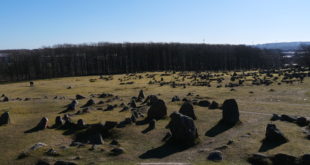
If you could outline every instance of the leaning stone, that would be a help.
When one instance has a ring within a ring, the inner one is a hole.
[[[271,142],[287,142],[288,140],[276,126],[275,124],[268,124],[266,128],[265,138],[264,140]]]

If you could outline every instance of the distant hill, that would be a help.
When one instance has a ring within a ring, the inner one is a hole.
[[[310,42],[281,42],[277,43],[272,43],[262,44],[254,45],[254,47],[255,47],[263,49],[279,49],[283,51],[294,51],[300,48],[301,45],[310,45]]]

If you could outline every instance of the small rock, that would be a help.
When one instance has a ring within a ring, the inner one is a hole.
[[[296,123],[300,126],[302,127],[308,125],[309,123],[309,121],[304,117],[299,117],[298,119],[297,117]]]
[[[110,145],[119,145],[119,142],[117,140],[113,139],[110,143]]]
[[[223,160],[223,156],[221,151],[219,151],[215,150],[217,151],[213,151],[208,155],[207,159],[213,161],[222,161]]]
[[[22,159],[28,157],[30,154],[27,152],[23,152],[19,154],[17,158],[18,159]]]
[[[268,158],[269,157],[261,153],[257,153],[255,154],[254,154],[250,157],[248,158],[248,162],[252,164],[253,165],[270,165],[272,164],[270,159]]]
[[[113,148],[110,152],[111,155],[115,155],[116,156],[121,154],[125,152],[125,150],[121,147],[116,147],[118,148]]]
[[[73,162],[61,161],[56,161],[54,165],[77,165],[77,164]]]
[[[210,102],[206,100],[201,100],[203,101],[199,101],[198,104],[199,106],[204,107],[208,107],[210,104]]]
[[[49,165],[51,164],[47,161],[43,160],[37,160],[39,161],[35,164],[38,165]]]
[[[34,144],[34,145],[29,149],[33,151],[38,149],[39,148],[47,146],[47,144],[39,142],[39,143]]]
[[[60,154],[52,148],[50,149],[46,152],[46,155],[51,156],[59,156]]]
[[[297,163],[297,158],[293,156],[281,153],[274,155],[271,159],[273,163],[273,165],[293,165],[297,164],[296,161]]]

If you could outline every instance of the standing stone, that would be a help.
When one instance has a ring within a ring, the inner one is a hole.
[[[48,118],[47,117],[43,117],[39,123],[36,128],[39,130],[42,130],[48,127]]]
[[[46,129],[48,126],[48,118],[44,117],[43,117],[37,125],[33,128],[29,130],[25,131],[25,133],[30,133]]]
[[[179,111],[179,113],[180,113],[182,114],[190,117],[194,120],[198,119],[197,118],[194,112],[194,109],[191,103],[187,101],[188,102],[184,102]]]
[[[137,119],[137,118],[133,113],[130,118],[133,123],[135,123]]]
[[[91,99],[87,101],[87,103],[82,106],[82,108],[90,106],[95,104],[95,101],[92,99]]]
[[[61,116],[57,116],[55,119],[55,123],[53,127],[58,128],[56,127],[61,127],[64,123],[64,121]]]
[[[309,165],[310,163],[310,154],[303,154],[305,155],[301,156],[300,161],[300,165]]]
[[[146,104],[145,103],[149,106],[153,104],[154,102],[158,101],[158,100],[157,96],[153,95],[149,95],[144,101],[142,104]]]
[[[4,102],[8,102],[9,100],[10,99],[6,96],[4,96],[3,101]]]
[[[166,127],[168,129],[170,129],[171,134],[171,138],[172,142],[175,142],[183,144],[185,143],[188,144],[194,144],[196,139],[198,138],[197,128],[196,127],[192,118],[189,117],[177,112],[173,112],[170,116],[171,119],[169,123]]]
[[[143,90],[140,90],[138,97],[138,100],[141,100],[145,98]]]
[[[236,103],[235,99],[227,99],[229,100],[225,100],[223,104],[222,120],[224,123],[233,125],[237,123],[238,121],[239,123],[239,112],[237,102]]]
[[[174,96],[171,101],[174,102],[180,101],[180,98],[178,96]]]
[[[90,135],[89,139],[89,143],[92,144],[103,144],[104,142],[100,133],[96,133],[92,135]]]
[[[216,102],[214,101],[213,100],[209,106],[209,109],[217,109],[219,106],[220,105]]]
[[[85,128],[86,125],[84,121],[82,120],[84,119],[79,119],[77,122],[77,127],[80,128]]]
[[[265,139],[263,140],[270,142],[279,142],[279,143],[283,142],[287,142],[288,140],[281,132],[276,126],[275,124],[268,124],[266,128]]]
[[[4,112],[0,117],[0,127],[2,125],[9,124],[10,123],[10,119],[9,112]]]
[[[150,121],[149,124],[148,128],[151,129],[155,129],[156,119],[155,121],[154,119]]]
[[[147,113],[147,119],[150,120],[154,119],[158,120],[164,118],[167,114],[167,108],[164,101],[160,99],[158,100],[157,100],[153,103],[152,104]]]
[[[68,111],[75,110],[78,103],[78,101],[76,100],[74,100],[68,105],[67,110]]]
[[[130,103],[130,107],[135,108],[137,107],[134,99],[132,99]]]

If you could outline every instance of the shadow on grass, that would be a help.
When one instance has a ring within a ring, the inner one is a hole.
[[[28,130],[24,131],[24,133],[30,133],[37,132],[43,130],[44,130],[44,129],[37,126]]]
[[[271,149],[273,149],[285,143],[286,143],[286,141],[272,142],[268,142],[270,141],[263,140],[262,143],[261,147],[259,148],[259,152],[265,152]]]
[[[154,129],[155,128],[153,128],[149,126],[150,127],[148,127],[141,132],[144,134],[145,134]]]
[[[228,130],[237,125],[237,123],[235,124],[228,124],[224,123],[222,120],[220,121],[213,127],[205,133],[205,136],[212,137],[218,136],[217,135],[222,133]]]
[[[138,157],[141,159],[161,158],[163,158],[178,152],[181,152],[194,146],[193,144],[191,145],[186,145],[176,144],[168,141],[168,142],[161,146],[160,147],[149,150]]]
[[[136,125],[145,125],[149,123],[150,121],[150,120],[146,118],[143,120],[138,121],[137,120]]]

